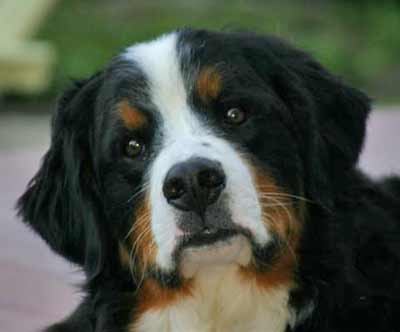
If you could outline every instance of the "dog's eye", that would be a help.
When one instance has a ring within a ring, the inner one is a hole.
[[[144,150],[144,145],[139,142],[139,141],[132,139],[130,139],[125,148],[125,153],[127,157],[134,158],[138,157]]]
[[[239,125],[245,122],[246,120],[246,114],[245,112],[238,108],[230,108],[225,114],[225,122],[229,124],[238,125]]]

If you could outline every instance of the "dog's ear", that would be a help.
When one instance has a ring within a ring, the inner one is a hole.
[[[332,191],[340,191],[343,181],[347,181],[349,171],[353,170],[357,163],[363,146],[366,129],[366,123],[370,109],[370,99],[362,92],[349,86],[338,77],[330,73],[311,57],[303,52],[293,51],[288,59],[283,59],[286,68],[285,72],[290,72],[293,79],[290,84],[290,90],[294,91],[294,99],[287,98],[286,102],[291,109],[306,148],[304,155],[307,179],[312,179],[307,189],[309,195],[313,200],[322,202],[327,206],[331,206]],[[277,81],[281,82],[285,79],[281,76]]]
[[[40,234],[53,250],[75,263],[85,267],[90,270],[96,269],[101,248],[99,242],[99,229],[96,222],[99,213],[98,206],[99,192],[93,166],[94,110],[97,93],[102,81],[102,74],[99,73],[86,80],[78,82],[60,98],[52,123],[51,144],[42,161],[41,167],[18,202],[17,208],[24,221]]]
[[[297,49],[274,37],[261,37],[246,33],[246,39],[242,36],[243,52],[250,64],[264,81],[271,86],[282,102],[289,109],[291,116],[291,126],[295,129],[304,163],[304,171],[308,186],[306,190],[309,197],[324,204],[329,206],[330,192],[335,185],[340,185],[340,181],[348,170],[352,169],[356,164],[363,145],[366,128],[366,122],[370,108],[370,99],[360,91],[349,86],[336,76],[330,73],[308,54]]]

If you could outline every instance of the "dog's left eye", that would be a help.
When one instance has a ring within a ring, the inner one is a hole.
[[[125,153],[127,157],[134,158],[138,157],[144,150],[144,145],[138,141],[133,139],[130,139],[125,148]]]
[[[226,123],[234,125],[239,125],[245,122],[246,120],[246,113],[242,110],[238,108],[230,108],[225,114],[224,119]]]

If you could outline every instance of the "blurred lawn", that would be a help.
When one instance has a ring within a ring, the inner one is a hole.
[[[400,5],[387,1],[351,1],[335,1],[321,0],[295,1],[283,0],[279,1],[243,0],[218,1],[206,0],[138,1],[130,0],[59,0],[59,4],[36,37],[52,41],[58,51],[58,62],[52,87],[46,96],[52,96],[64,86],[69,78],[77,78],[86,76],[98,69],[113,55],[134,42],[145,40],[178,27],[189,26],[216,29],[242,28],[279,35],[314,54],[324,65],[343,76],[349,81],[366,90],[375,97],[386,100],[400,100],[397,88],[400,84]]]

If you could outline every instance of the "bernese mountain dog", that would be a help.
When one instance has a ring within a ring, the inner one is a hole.
[[[51,143],[39,170],[18,202],[19,212],[25,222],[39,234],[55,252],[81,267],[85,273],[84,297],[78,308],[63,321],[48,328],[52,332],[285,332],[400,331],[400,177],[371,180],[356,167],[363,144],[367,117],[370,110],[370,99],[322,67],[313,57],[277,38],[246,32],[215,32],[191,29],[180,29],[151,41],[133,45],[115,57],[100,71],[89,78],[75,83],[60,99],[52,123]]]

